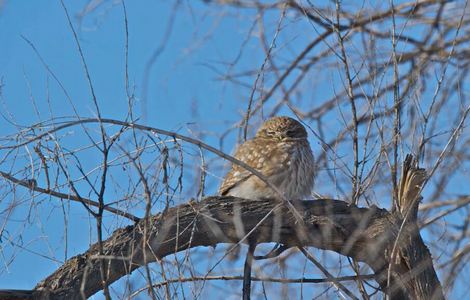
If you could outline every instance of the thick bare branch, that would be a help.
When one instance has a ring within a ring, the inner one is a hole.
[[[311,246],[322,249],[328,249],[366,263],[374,270],[378,282],[383,290],[394,299],[443,299],[442,290],[434,270],[429,252],[420,237],[417,227],[408,227],[401,235],[400,251],[405,254],[394,264],[389,288],[387,288],[387,275],[391,250],[402,222],[398,215],[376,207],[368,208],[359,208],[342,201],[327,199],[297,202],[297,207],[302,212],[304,224],[297,223],[289,211],[270,200],[254,201],[230,197],[210,197],[200,202],[192,202],[169,209],[165,214],[151,217],[151,231],[146,256],[154,261],[183,250],[199,246],[214,246],[219,243],[240,241],[233,220],[234,210],[239,210],[246,233],[255,228],[253,234],[258,243],[269,242],[277,242],[292,246]],[[95,244],[85,253],[72,258],[35,288],[35,295],[57,299],[61,298],[74,299],[80,298],[80,286],[84,286],[83,293],[89,297],[102,289],[98,259],[106,259],[108,267],[108,282],[113,282],[130,273],[144,264],[144,254],[142,250],[143,224],[141,220],[138,224],[117,230],[110,238],[103,242],[104,257],[98,257],[98,248]],[[409,289],[409,283],[416,277],[426,277],[428,284],[417,289]],[[273,234],[273,219],[275,214],[281,214],[281,234]],[[275,207],[279,208],[261,223],[259,222]]]

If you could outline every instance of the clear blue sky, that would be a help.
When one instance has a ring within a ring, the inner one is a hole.
[[[178,12],[172,15],[176,1],[126,1],[129,28],[128,67],[130,90],[136,93],[135,113],[140,123],[189,135],[205,134],[204,141],[218,147],[219,135],[238,120],[245,110],[255,76],[241,78],[246,88],[219,80],[222,75],[250,68],[257,69],[263,64],[264,55],[255,37],[248,34],[253,25],[254,10],[246,10],[242,13],[228,7],[209,8],[203,1],[179,1]],[[65,88],[79,115],[92,118],[96,113],[77,48],[60,1],[0,1],[0,58],[1,100],[0,136],[16,133],[19,127],[11,125],[12,119],[17,125],[26,126],[58,116],[74,116],[72,105],[52,75],[51,70]],[[56,198],[38,197],[31,200],[26,190],[20,198],[26,201],[40,201],[40,205],[26,204],[17,208],[6,226],[0,222],[0,230],[4,230],[0,246],[0,288],[29,289],[59,267],[65,256],[63,247],[64,225],[63,208]],[[123,7],[119,1],[89,1],[101,4],[83,17],[88,1],[65,1],[85,57],[103,117],[124,120],[128,110],[125,82],[125,33]],[[79,205],[67,203],[68,244],[67,257],[83,252],[94,242],[94,224]],[[308,25],[294,19],[289,21],[289,33],[280,39],[275,50],[283,54],[298,53],[310,39],[302,38],[306,34],[318,36]],[[313,87],[314,93],[304,95],[305,105],[316,106],[319,100],[337,93],[332,84]],[[172,17],[174,22],[171,33],[149,73],[148,92],[145,98],[145,69],[153,53],[161,46]],[[235,143],[238,131],[234,130],[227,139],[222,149],[230,153]],[[207,193],[214,192],[221,172],[220,168],[213,171]],[[265,34],[271,36],[280,16],[277,11],[266,14],[273,27]],[[320,82],[335,81],[337,75],[325,72],[314,74]],[[327,136],[335,136],[338,131],[339,117],[335,116]],[[321,153],[320,144],[311,137],[311,144],[316,154]],[[21,240],[15,239],[16,245],[9,245],[7,236],[22,236]],[[26,39],[32,43],[50,70],[46,68]],[[80,143],[83,136],[75,137],[72,130],[69,135]],[[464,189],[464,183],[456,182],[457,189]],[[345,161],[351,156],[349,150],[344,152]],[[284,107],[279,113],[292,114]],[[90,156],[90,166],[98,158]],[[1,201],[0,210],[7,209]],[[261,82],[268,87],[273,82]],[[232,68],[227,62],[236,62]],[[59,261],[53,262],[49,257],[54,257]]]
[[[191,128],[213,127],[212,133],[205,137],[206,142],[218,146],[218,138],[212,134],[222,132],[236,121],[245,109],[249,89],[241,92],[215,78],[221,76],[208,66],[217,66],[221,71],[227,68],[222,62],[236,60],[240,45],[244,41],[247,24],[233,18],[221,18],[204,17],[205,4],[201,1],[182,2],[175,17],[173,30],[162,52],[151,69],[147,101],[143,104],[142,93],[145,67],[154,51],[160,47],[169,23],[174,3],[170,1],[127,1],[126,5],[129,25],[129,82],[138,99],[135,109],[141,123],[191,135]],[[12,119],[17,125],[25,126],[49,119],[53,116],[75,116],[71,104],[51,74],[25,39],[32,43],[44,61],[65,88],[79,115],[91,117],[96,115],[78,52],[63,9],[59,1],[4,1],[0,11],[0,74],[2,85],[0,132],[2,136],[16,132],[18,128],[11,124]],[[128,110],[125,84],[125,33],[123,9],[119,2],[107,1],[83,18],[78,17],[86,6],[87,1],[64,1],[78,35],[91,76],[103,117],[124,120]],[[21,242],[12,246],[3,238],[1,252],[0,288],[29,289],[56,269],[64,258],[63,240],[64,232],[62,208],[57,199],[38,197],[43,205],[31,218],[25,219],[34,205],[26,205],[16,208],[3,233],[7,236],[21,236]],[[86,250],[94,238],[94,226],[81,206],[71,203],[68,225],[68,258]],[[260,64],[263,58],[258,51],[242,57],[242,63]],[[231,152],[235,136],[230,136],[224,150]],[[44,256],[57,258],[58,262],[51,261]],[[30,198],[28,192],[23,191],[24,199]]]

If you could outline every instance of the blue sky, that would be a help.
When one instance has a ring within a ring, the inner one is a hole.
[[[129,89],[135,96],[135,115],[140,123],[197,137],[201,136],[206,143],[219,147],[219,136],[238,121],[246,109],[255,75],[238,77],[241,83],[236,85],[220,77],[251,69],[260,69],[265,56],[258,43],[253,19],[257,12],[253,10],[240,11],[220,5],[215,9],[202,1],[126,1],[128,24],[128,63]],[[82,117],[94,117],[96,112],[76,44],[60,1],[6,1],[0,8],[0,59],[1,99],[0,137],[16,133],[21,127],[48,120],[52,117],[74,117],[75,111]],[[2,211],[9,202],[26,201],[17,207],[4,228],[0,262],[0,288],[31,288],[57,268],[63,259],[84,251],[95,241],[94,223],[81,206],[74,203],[62,203],[55,199],[39,196],[32,199],[28,191],[18,189],[16,199],[8,198],[0,207]],[[125,76],[126,71],[124,11],[120,1],[90,1],[101,5],[87,13],[87,1],[65,1],[84,54],[101,112],[103,117],[124,120],[128,112]],[[319,67],[319,71],[311,74],[299,85],[299,90],[309,90],[298,97],[303,101],[300,107],[320,107],[323,100],[334,96],[342,87],[338,74]],[[318,34],[311,25],[294,16],[287,15],[285,22],[286,33],[280,35],[273,52],[287,62]],[[338,104],[338,109],[327,123],[326,139],[337,136],[343,126],[339,111],[349,109],[346,104]],[[77,130],[64,133],[63,141],[70,147],[84,146],[88,140]],[[273,27],[266,29],[267,40],[272,40],[280,16],[278,11],[266,12],[264,21]],[[223,171],[219,161],[211,171],[206,193],[214,193]],[[86,168],[91,169],[100,161],[95,152],[84,152],[80,154]],[[224,142],[222,150],[230,153],[237,140],[238,130],[231,130]],[[147,83],[145,79],[146,67],[153,53],[160,47],[162,51],[151,67]],[[350,147],[336,149],[343,160],[349,163],[351,159]],[[344,194],[339,188],[331,190],[328,185],[320,185],[318,189],[339,197]],[[127,222],[108,217],[108,232]],[[180,201],[194,195],[189,178],[185,183],[187,191],[181,195]],[[320,142],[311,136],[310,141],[316,156],[322,152]],[[465,193],[465,181],[455,181],[450,184]],[[197,149],[188,147],[189,161],[197,159]],[[274,82],[269,76],[262,78],[259,84],[268,87]],[[6,236],[14,237],[16,246],[6,245]],[[7,162],[2,165],[1,169],[22,167]],[[282,107],[278,114],[293,114],[288,108]],[[411,148],[411,141],[403,141],[405,151]],[[286,79],[287,87],[295,81],[293,76]],[[110,197],[118,197],[118,191],[108,191]],[[446,108],[450,117],[456,112],[453,108]],[[68,248],[64,249],[63,243],[66,233]],[[207,154],[208,160],[213,159],[215,155]],[[126,181],[117,175],[117,182]],[[253,123],[261,121],[258,114]],[[375,194],[382,195],[386,187]],[[389,207],[386,200],[381,206]],[[275,100],[268,108],[275,107]],[[172,28],[167,39],[165,34]]]
[[[201,11],[206,6],[201,2],[179,5],[181,12],[175,15],[173,32],[151,71],[146,104],[141,101],[145,66],[152,54],[162,42],[171,14],[173,2],[146,1],[139,3],[130,0],[126,5],[129,25],[129,61],[128,68],[130,89],[135,91],[139,102],[135,106],[136,115],[140,116],[141,123],[191,135],[190,126],[212,127],[214,132],[220,132],[245,109],[246,101],[240,101],[247,95],[217,81],[217,74],[206,65],[234,59],[238,54],[238,47],[244,38],[243,29],[244,24],[232,22],[230,18],[219,24],[211,18],[201,18],[190,15]],[[74,116],[70,101],[54,78],[56,76],[64,87],[79,115],[93,117],[96,113],[78,52],[63,9],[58,1],[6,1],[0,12],[0,73],[2,80],[2,113],[4,117],[0,119],[0,131],[2,135],[15,133],[18,127],[11,125],[12,120],[19,126],[26,126],[58,116]],[[90,15],[80,19],[79,14],[85,7],[86,1],[64,1],[78,35],[91,76],[102,115],[108,118],[125,119],[128,107],[125,84],[125,33],[123,9],[119,2],[106,2]],[[46,208],[33,214],[32,218],[24,224],[25,217],[35,205],[27,205],[17,208],[5,231],[11,236],[20,235],[23,248],[3,246],[5,264],[0,275],[0,288],[31,288],[59,266],[61,262],[54,262],[39,255],[51,256],[60,261],[64,259],[64,249],[59,245],[63,242],[64,232],[63,206],[57,200],[39,197]],[[79,205],[66,203],[65,207],[70,210],[68,225],[68,257],[86,250],[93,240],[94,232],[92,222]],[[259,56],[249,56],[242,59],[255,64],[259,64]],[[208,143],[215,143],[219,140],[210,134],[205,138]],[[226,147],[229,152],[233,146],[233,136]],[[41,57],[37,54],[25,39],[32,43]],[[83,139],[71,132],[71,139]],[[28,192],[22,190],[22,197],[30,197]],[[92,161],[95,154],[89,154]],[[226,35],[227,30],[234,34]],[[47,67],[41,62],[42,57]]]

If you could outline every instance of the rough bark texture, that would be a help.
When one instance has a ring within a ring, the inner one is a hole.
[[[400,213],[392,213],[376,207],[360,208],[342,201],[326,199],[311,201],[304,201],[295,203],[304,219],[304,224],[295,223],[293,216],[281,205],[272,201],[253,201],[230,197],[210,197],[201,202],[192,202],[169,209],[164,215],[158,215],[151,218],[150,236],[145,256],[142,247],[144,221],[116,231],[110,238],[103,242],[105,257],[107,264],[108,284],[113,282],[143,265],[145,258],[149,262],[186,249],[201,246],[212,246],[224,242],[237,242],[240,238],[235,231],[234,220],[239,210],[241,221],[247,233],[252,229],[277,205],[277,209],[257,227],[253,234],[257,243],[270,242],[277,242],[291,246],[311,246],[322,249],[328,249],[366,263],[372,268],[383,291],[389,295],[391,299],[444,299],[443,292],[435,272],[429,251],[421,238],[417,226],[410,225],[401,233],[396,257],[391,264],[390,255],[401,224]],[[97,254],[99,248],[95,244],[86,253],[73,257],[55,272],[37,285],[33,294],[36,298],[67,299],[79,299],[83,296],[88,297],[102,290],[102,285]],[[392,266],[389,279],[387,275],[390,266]]]

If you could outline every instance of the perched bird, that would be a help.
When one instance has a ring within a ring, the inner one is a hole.
[[[301,123],[291,118],[283,116],[278,116],[271,118],[264,122],[257,132],[254,138],[245,142],[238,147],[234,157],[240,160],[258,171],[262,174],[283,193],[287,200],[300,200],[309,196],[313,187],[314,179],[314,158],[307,137],[307,131]],[[260,179],[249,171],[238,165],[232,165],[219,190],[220,195],[226,195],[255,200],[270,198],[280,198],[277,193]]]
[[[287,200],[302,200],[310,195],[314,181],[314,158],[307,137],[307,131],[301,123],[289,117],[280,116],[271,118],[264,122],[257,132],[254,138],[245,142],[238,147],[234,157],[260,172],[272,184],[280,191]],[[269,198],[279,199],[280,195],[255,175],[251,172],[238,165],[233,164],[219,189],[219,194],[254,200],[259,200]],[[251,288],[251,267],[257,242],[250,236],[247,240],[249,246],[244,265],[243,290],[243,300],[249,300]],[[240,247],[231,247],[229,258],[235,259]]]

